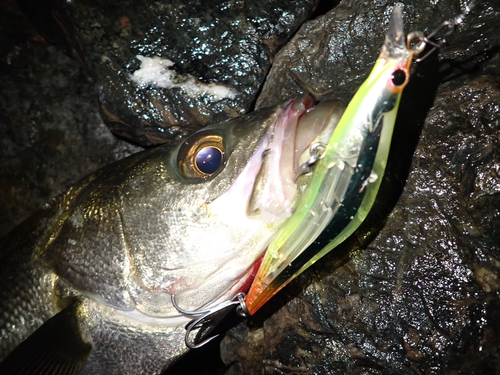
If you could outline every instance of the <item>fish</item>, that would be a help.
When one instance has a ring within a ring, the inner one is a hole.
[[[141,152],[102,168],[77,182],[4,237],[0,243],[0,374],[159,374],[187,351],[185,325],[192,321],[189,311],[203,311],[224,303],[240,292],[248,289],[267,247],[283,222],[292,215],[295,205],[312,175],[309,163],[315,144],[328,142],[345,108],[338,99],[315,103],[310,95],[304,95],[275,106],[204,128],[178,143],[164,145]]]
[[[393,10],[381,52],[370,74],[354,95],[334,132],[324,148],[318,161],[314,166],[313,174],[292,215],[282,226],[271,242],[250,289],[246,301],[248,313],[253,314],[289,282],[349,237],[362,223],[372,208],[384,174],[401,97],[410,77],[410,69],[414,56],[424,51],[427,39],[422,32],[412,32],[405,38],[402,10],[396,5]]]

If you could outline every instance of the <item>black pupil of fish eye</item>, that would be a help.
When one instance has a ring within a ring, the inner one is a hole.
[[[196,167],[203,173],[210,175],[216,172],[220,167],[222,163],[222,152],[218,149],[214,147],[205,147],[198,152],[195,159]]]
[[[404,71],[400,69],[394,71],[392,77],[392,82],[395,86],[399,86],[403,84],[404,83],[406,79],[406,75]]]

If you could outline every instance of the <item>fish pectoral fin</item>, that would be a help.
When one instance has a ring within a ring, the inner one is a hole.
[[[80,373],[92,350],[92,345],[83,339],[77,319],[78,302],[66,308],[47,321],[8,355],[0,365],[0,374],[15,374],[22,375],[27,374],[50,375],[76,375]]]

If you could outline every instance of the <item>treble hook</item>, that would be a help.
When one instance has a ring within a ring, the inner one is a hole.
[[[423,61],[435,51],[448,43],[447,38],[455,32],[456,28],[462,24],[465,18],[476,4],[477,0],[471,0],[466,6],[462,13],[450,19],[443,22],[434,30],[430,34],[426,35],[420,32],[413,32],[408,35],[407,43],[409,47],[414,38],[419,40],[416,46],[416,50],[421,50],[415,54],[418,54],[423,50],[427,44],[432,46],[433,48],[422,57],[415,60],[417,62]],[[449,29],[444,34],[440,42],[435,42],[430,39],[436,36],[443,28]]]
[[[210,321],[208,318],[235,305],[237,314],[243,317],[248,317],[250,314],[245,304],[246,294],[239,292],[229,300],[225,301],[206,310],[200,311],[189,311],[181,309],[176,303],[174,294],[170,298],[175,309],[184,315],[193,316],[198,316],[186,325],[186,329],[185,342],[186,346],[192,349],[200,348],[220,335],[217,335],[210,337],[199,343],[191,342],[190,339],[190,335],[193,330],[197,328],[201,328],[203,324]]]

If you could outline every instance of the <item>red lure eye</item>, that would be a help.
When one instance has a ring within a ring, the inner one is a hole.
[[[399,69],[398,69],[394,71],[391,78],[392,82],[395,86],[399,86],[403,84],[406,80],[406,74],[403,70]]]

